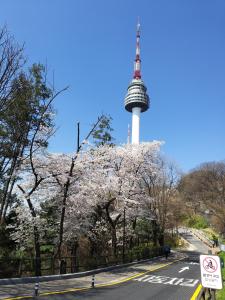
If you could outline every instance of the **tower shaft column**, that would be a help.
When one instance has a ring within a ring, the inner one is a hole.
[[[139,136],[140,120],[140,116],[141,108],[139,107],[135,107],[133,108],[132,109],[132,144],[139,144]]]

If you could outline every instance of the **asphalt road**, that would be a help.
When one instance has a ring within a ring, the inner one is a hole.
[[[199,240],[189,232],[183,232],[182,235],[193,247],[194,251],[184,251],[187,256],[186,259],[175,263],[157,271],[151,272],[122,284],[105,287],[101,287],[68,294],[41,297],[42,300],[61,299],[70,300],[74,299],[79,300],[88,300],[86,299],[95,300],[118,300],[122,299],[131,300],[152,300],[150,299],[159,300],[190,300],[193,294],[200,282],[200,276],[199,255],[208,252],[208,247],[206,246]]]
[[[199,265],[198,263],[189,261],[175,263],[155,272],[149,272],[149,273],[131,280],[125,283],[108,287],[101,287],[78,292],[55,295],[44,296],[39,299],[63,299],[68,300],[77,299],[87,300],[85,299],[102,300],[118,300],[122,299],[131,300],[148,300],[152,299],[157,300],[189,300],[197,287],[199,283],[200,274]]]
[[[90,283],[79,291],[79,281],[77,284],[78,289],[75,292],[76,283],[76,279],[71,280],[71,289],[73,286],[73,291],[67,291],[70,289],[69,284],[70,280],[58,281],[41,284],[42,289],[45,288],[45,295],[37,297],[37,299],[44,300],[80,300],[84,300],[88,299],[92,300],[118,300],[122,299],[131,300],[189,300],[200,283],[200,276],[199,255],[208,252],[208,248],[200,241],[190,233],[184,232],[183,235],[192,245],[193,251],[182,251],[186,255],[185,259],[179,260],[181,256],[175,253],[171,254],[167,261],[165,258],[159,258],[155,260],[144,263],[138,264],[134,266],[108,272],[102,273],[96,275],[96,281],[99,280],[99,284],[94,288],[90,288],[91,278],[84,279]],[[7,293],[15,296],[30,295],[34,286],[28,285],[17,285],[13,294],[12,287],[6,285],[2,291],[2,295]],[[17,299],[15,298],[1,298],[1,286],[0,288],[0,299]],[[120,280],[113,284],[113,280],[119,277]],[[125,278],[129,277],[129,280],[121,280],[122,276]],[[50,295],[46,295],[47,290]],[[18,299],[24,299],[22,297]]]
[[[209,248],[203,243],[192,234],[191,232],[184,229],[185,230],[180,231],[180,233],[184,238],[186,240],[191,244],[193,250],[202,254],[208,254],[208,250]]]

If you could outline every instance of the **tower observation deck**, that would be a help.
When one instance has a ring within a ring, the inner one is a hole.
[[[136,42],[136,55],[134,65],[134,73],[133,78],[127,89],[127,93],[125,97],[124,104],[125,102],[125,108],[128,112],[132,112],[132,144],[139,144],[139,137],[140,117],[140,113],[148,110],[150,101],[147,93],[147,89],[141,77],[141,70],[140,47],[140,25],[139,21],[137,25]]]

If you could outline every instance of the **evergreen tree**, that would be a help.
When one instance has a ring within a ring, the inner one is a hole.
[[[114,142],[113,144],[114,139],[111,134],[113,130],[112,126],[111,128],[112,117],[109,115],[102,115],[101,121],[100,122],[97,128],[93,131],[92,136],[95,146],[99,146],[106,145],[114,146]]]
[[[40,128],[45,128],[45,130],[50,132],[53,127],[52,115],[53,111],[51,105],[49,105],[46,111],[49,99],[53,96],[53,91],[45,84],[45,68],[40,64],[34,64],[30,69],[28,73],[21,72],[12,82],[12,91],[7,108],[0,112],[0,186],[1,190],[0,205],[0,211],[1,223],[3,223],[8,210],[12,204],[12,194],[13,188],[18,178],[17,173],[24,158],[28,155],[34,135],[36,136],[35,141],[35,148],[43,147],[47,147],[47,139],[45,134],[37,136],[37,129],[40,133]]]

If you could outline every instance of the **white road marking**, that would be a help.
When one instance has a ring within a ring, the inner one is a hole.
[[[174,285],[174,282],[179,278],[173,278],[171,279],[167,282],[163,283],[166,284]]]
[[[177,278],[173,278],[165,276],[147,275],[141,276],[143,277],[133,279],[133,280],[141,282],[156,283],[160,284],[173,285],[177,286],[177,285],[189,287],[193,287],[197,284],[199,280],[197,279],[193,279]]]
[[[193,287],[197,284],[199,280],[197,279],[185,279],[185,281],[179,285],[184,286],[186,286]]]
[[[181,273],[186,270],[189,270],[189,266],[181,268],[182,269],[178,272]]]

